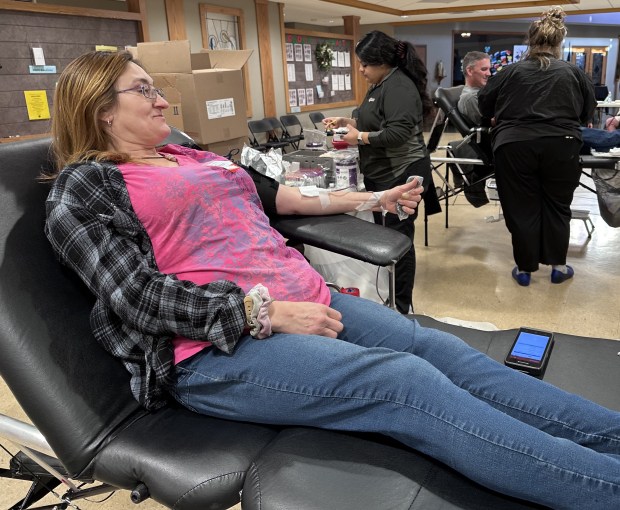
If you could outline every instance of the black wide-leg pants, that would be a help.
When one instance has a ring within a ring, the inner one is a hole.
[[[519,270],[531,272],[536,271],[540,264],[553,265],[564,265],[566,261],[570,235],[571,205],[574,192],[579,182],[581,170],[579,159],[581,141],[573,137],[562,136],[507,143],[496,148],[494,155],[495,160],[497,189],[507,227],[512,237],[513,255]]]

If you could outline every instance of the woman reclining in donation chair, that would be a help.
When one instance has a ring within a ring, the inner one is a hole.
[[[95,336],[132,374],[131,387],[138,401],[151,410],[172,398],[193,411],[227,419],[273,424],[299,425],[337,430],[379,432],[436,458],[491,489],[555,508],[611,509],[620,503],[620,414],[497,363],[450,334],[428,328],[384,306],[354,296],[330,292],[321,277],[270,226],[253,182],[244,169],[211,153],[170,145],[156,149],[170,132],[161,112],[169,106],[144,69],[127,53],[92,52],[70,63],[59,78],[54,99],[53,132],[58,168],[47,203],[46,234],[61,260],[77,273],[97,298],[91,318]],[[262,192],[266,207],[275,207],[279,213],[324,214],[367,208],[395,212],[397,203],[409,214],[413,213],[421,193],[415,181],[378,194],[334,192],[308,198],[297,189],[275,184]]]

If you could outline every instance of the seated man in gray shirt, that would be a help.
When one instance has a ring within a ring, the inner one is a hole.
[[[481,116],[478,106],[478,91],[485,86],[490,75],[491,64],[489,55],[483,52],[471,51],[464,56],[462,66],[465,79],[465,85],[462,91],[457,107],[460,112],[471,127],[481,125]],[[482,167],[478,168],[474,165],[460,164],[460,170],[455,165],[449,165],[453,175],[453,180],[456,187],[462,187],[466,184],[463,175],[467,176],[468,184],[477,183],[473,186],[466,186],[464,190],[467,200],[477,208],[489,202],[484,187],[484,181],[479,180],[484,177],[486,169]],[[460,142],[448,144],[453,147],[459,146],[453,149],[453,154],[458,158],[477,158],[476,152],[467,144],[457,146]]]
[[[480,125],[481,117],[478,106],[478,91],[486,85],[488,79],[491,75],[490,69],[491,67],[490,58],[487,53],[476,51],[472,51],[467,53],[463,59],[462,65],[465,78],[465,84],[458,103],[458,110],[469,120],[476,126]]]

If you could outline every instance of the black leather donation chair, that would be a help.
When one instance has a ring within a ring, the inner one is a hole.
[[[537,507],[484,489],[445,466],[396,443],[373,435],[352,435],[298,427],[279,428],[216,419],[196,414],[172,404],[155,412],[145,412],[132,397],[125,368],[99,346],[92,336],[88,315],[94,299],[77,278],[58,263],[44,235],[44,203],[49,187],[34,180],[48,164],[49,139],[0,144],[0,369],[0,374],[33,425],[0,414],[0,439],[18,445],[20,452],[12,459],[9,468],[0,470],[3,486],[15,478],[33,480],[32,490],[12,508],[30,508],[62,479],[64,490],[55,489],[64,499],[57,508],[78,504],[80,499],[120,488],[130,490],[134,503],[149,497],[172,509],[225,510],[241,500],[244,510],[374,510],[521,509]],[[616,409],[620,409],[618,344],[614,341],[558,335],[545,379]],[[505,355],[515,331],[484,332],[443,324],[421,315],[420,322],[454,332],[476,347],[499,360]],[[104,484],[94,489],[79,489],[83,480]],[[387,230],[365,221],[368,228]]]
[[[439,111],[432,128],[428,146],[432,161],[433,173],[437,174],[443,183],[440,195],[444,198],[445,208],[445,225],[448,229],[449,199],[462,192],[471,205],[479,207],[489,202],[486,195],[485,184],[488,179],[493,177],[495,171],[491,143],[491,128],[484,126],[476,126],[459,111],[457,107],[463,86],[437,88],[433,102],[438,106]],[[609,211],[603,195],[609,193],[617,195],[619,193],[617,185],[609,186],[610,180],[615,180],[619,170],[619,161],[617,157],[603,157],[599,155],[581,154],[580,161],[583,175],[593,179],[597,186],[597,190],[582,181],[580,186],[596,194],[602,218],[611,226],[616,227],[620,224],[619,215]],[[463,138],[444,146],[439,146],[440,140],[448,124],[454,127]],[[572,209],[573,219],[583,220],[589,237],[595,229],[587,210]],[[431,155],[438,149],[446,149],[446,158]],[[453,175],[454,185],[449,182],[450,171]],[[443,166],[446,172],[440,172]]]
[[[462,192],[470,204],[479,207],[489,202],[485,190],[485,183],[487,179],[493,176],[494,171],[489,128],[481,126],[476,126],[459,111],[457,107],[463,86],[437,88],[433,100],[438,109],[427,146],[431,156],[433,171],[439,178],[442,184],[439,194],[444,200],[446,220],[446,228],[448,224],[449,200]],[[441,147],[440,140],[448,125],[452,126],[462,138]],[[444,149],[447,157],[440,157],[432,154],[439,149]],[[449,180],[452,173],[452,184]]]

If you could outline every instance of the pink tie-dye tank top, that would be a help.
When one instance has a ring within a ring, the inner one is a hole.
[[[133,208],[150,237],[159,271],[199,285],[222,279],[233,281],[246,292],[259,282],[265,285],[274,299],[279,300],[316,302],[330,304],[330,293],[322,277],[312,268],[298,251],[285,245],[285,239],[269,225],[269,221],[264,213],[252,179],[245,170],[226,159],[208,152],[170,147],[163,148],[163,152],[175,153],[179,167],[163,167],[129,163],[119,165],[125,181]],[[173,339],[176,364],[211,344],[179,337]]]

